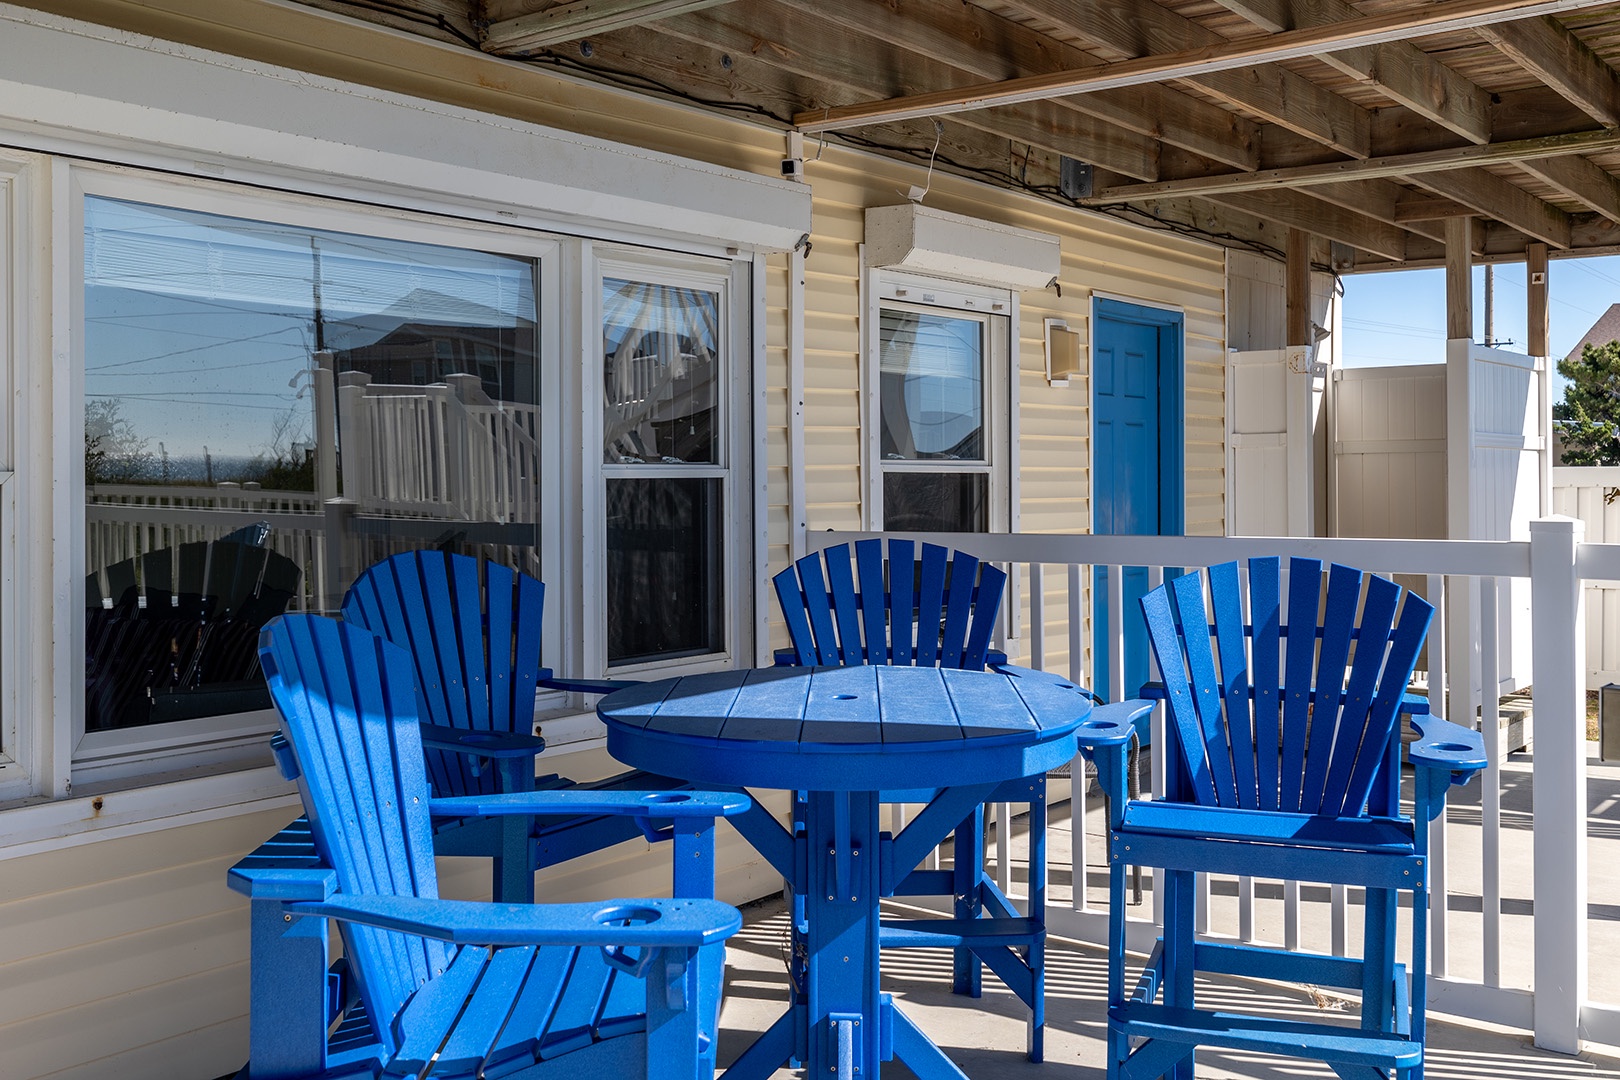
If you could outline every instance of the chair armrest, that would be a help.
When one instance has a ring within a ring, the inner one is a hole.
[[[1482,733],[1442,719],[1434,714],[1410,715],[1409,720],[1419,737],[1407,749],[1408,759],[1414,766],[1440,769],[1471,775],[1485,768],[1487,764]]]
[[[538,684],[541,688],[559,690],[567,692],[600,695],[610,694],[618,690],[643,684],[638,680],[597,680],[560,678],[548,676],[539,680]]]
[[[532,758],[545,750],[545,740],[539,736],[524,733],[489,731],[479,731],[422,723],[420,727],[424,749],[445,751],[492,759]]]
[[[539,816],[623,815],[664,820],[729,816],[745,812],[752,804],[748,795],[738,792],[688,791],[599,791],[570,789],[555,791],[519,792],[438,798],[430,801],[429,811],[433,816],[450,817],[517,815]]]
[[[300,817],[232,867],[228,874],[228,885],[233,890],[255,900],[318,901],[326,899],[338,890],[336,872],[323,864],[314,846],[307,820]]]
[[[1082,748],[1097,749],[1128,746],[1133,734],[1141,744],[1147,742],[1147,724],[1156,702],[1146,699],[1132,699],[1125,701],[1096,706],[1077,731],[1077,740]]]
[[[639,946],[657,948],[695,948],[723,941],[741,928],[741,913],[733,906],[715,900],[654,898],[626,899],[584,903],[523,905],[389,896],[338,896],[324,901],[288,903],[290,914],[330,918],[465,945],[495,946],[560,945],[583,947]]]

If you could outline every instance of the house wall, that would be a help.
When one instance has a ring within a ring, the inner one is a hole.
[[[1185,315],[1185,531],[1191,535],[1220,535],[1225,531],[1224,440],[1225,270],[1221,248],[1123,224],[1105,216],[1066,211],[1044,201],[988,188],[935,172],[925,201],[929,207],[1056,235],[1063,246],[1059,288],[1019,293],[1016,357],[1013,530],[1058,533],[1091,531],[1090,383],[1084,372],[1065,387],[1050,386],[1045,377],[1045,318],[1063,319],[1081,338],[1082,354],[1089,353],[1093,293],[1182,309]],[[862,500],[860,275],[864,209],[899,202],[902,192],[921,181],[922,168],[828,146],[819,160],[807,161],[806,174],[814,195],[812,249],[805,268],[804,516],[812,549],[816,531],[869,528]],[[1055,573],[1045,581],[1051,614],[1045,663],[1067,671],[1066,579]],[[1016,659],[1028,656],[1028,589],[1015,581],[1016,608],[1009,651]],[[786,488],[770,489],[772,520],[788,516],[781,500]],[[772,533],[772,567],[779,567],[777,537]],[[780,624],[772,632],[783,641]]]
[[[136,793],[59,798],[46,818],[28,806],[31,833],[17,833],[18,811],[0,810],[0,1071],[7,1078],[106,1075],[208,1079],[239,1067],[246,1049],[246,908],[224,885],[226,868],[293,815],[292,803],[266,769],[243,779],[175,780],[166,796]],[[1062,389],[1044,379],[1043,318],[1062,317],[1087,341],[1092,291],[1185,309],[1187,533],[1224,532],[1223,359],[1226,341],[1223,259],[1216,247],[996,190],[935,172],[927,205],[1055,234],[1063,241],[1061,290],[1023,294],[1016,331],[1015,529],[1072,533],[1089,529],[1089,384],[1083,376]],[[639,98],[287,6],[229,0],[166,0],[148,4],[70,0],[50,10],[250,58],[774,177],[785,148],[780,134],[727,118]],[[899,201],[898,192],[923,181],[923,169],[829,146],[807,169],[814,207],[810,254],[803,264],[803,316],[793,311],[790,256],[774,254],[763,259],[762,467],[754,477],[764,574],[786,565],[793,540],[792,474],[803,469],[803,520],[810,531],[862,526],[859,251],[864,208]],[[544,891],[557,899],[659,887],[663,856],[629,845],[550,877]],[[776,878],[733,837],[722,846],[720,895],[738,902],[776,891]],[[553,767],[582,777],[614,768],[599,744],[586,740]],[[484,868],[471,860],[444,865],[446,895],[482,895]],[[795,461],[791,361],[803,347],[803,459]]]

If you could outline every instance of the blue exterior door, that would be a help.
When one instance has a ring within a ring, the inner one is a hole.
[[[1100,535],[1179,535],[1183,526],[1181,313],[1098,298],[1093,313],[1094,504],[1093,529]],[[1147,588],[1146,567],[1127,567],[1123,569],[1124,657],[1125,686],[1119,689],[1108,685],[1112,644],[1104,596],[1109,577],[1106,568],[1096,570],[1095,689],[1110,701],[1134,695],[1148,676],[1148,643],[1138,601]]]

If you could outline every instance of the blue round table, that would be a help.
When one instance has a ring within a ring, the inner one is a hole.
[[[810,1077],[877,1078],[881,1062],[897,1056],[923,1080],[959,1079],[964,1074],[879,990],[879,899],[1003,782],[1044,773],[1074,758],[1081,725],[1115,725],[1088,719],[1092,703],[1069,680],[1011,666],[990,673],[917,667],[768,668],[696,675],[635,686],[610,694],[599,703],[610,753],[626,764],[690,780],[698,786],[779,788],[809,793],[791,833],[762,811],[731,820],[804,898],[805,983],[787,1012],[727,1070],[726,1080],[762,1080],[784,1063],[808,1065]],[[879,792],[895,789],[933,789],[934,798],[897,837],[879,831]]]

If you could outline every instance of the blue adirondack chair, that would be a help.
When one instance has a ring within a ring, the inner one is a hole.
[[[540,663],[544,583],[512,569],[459,554],[424,549],[392,556],[365,570],[350,587],[341,606],[344,620],[366,627],[410,652],[421,690],[428,776],[437,797],[582,787],[597,792],[685,788],[682,781],[633,770],[581,785],[555,774],[536,778],[535,759],[546,746],[533,727],[535,695],[540,688],[602,694],[633,684],[624,681],[559,679]],[[520,818],[441,820],[435,830],[439,854],[493,857],[493,897],[510,903],[534,900],[534,871],[641,835],[633,821],[621,817],[593,815],[530,822]]]
[[[1245,626],[1238,564],[1228,563],[1170,581],[1141,599],[1149,634],[1163,676],[1167,703],[1165,799],[1138,801],[1125,798],[1122,738],[1080,738],[1112,792],[1108,1076],[1192,1078],[1194,1047],[1204,1045],[1319,1059],[1345,1078],[1421,1077],[1424,1033],[1428,824],[1443,812],[1447,790],[1486,765],[1481,735],[1428,714],[1410,717],[1420,737],[1406,751],[1414,770],[1414,815],[1401,815],[1401,704],[1433,613],[1427,602],[1384,578],[1303,558],[1290,560],[1285,589],[1279,559],[1249,561],[1250,626]],[[1336,883],[1365,889],[1364,955],[1352,959],[1194,940],[1195,874],[1203,872]],[[1352,988],[1362,995],[1359,1029],[1271,1016],[1223,1013],[1195,1007],[1195,970]],[[1124,979],[1124,855],[1163,869],[1164,930],[1138,984],[1128,995]],[[1396,919],[1402,890],[1411,894],[1411,954],[1408,964],[1396,963]]]
[[[513,905],[439,900],[429,815],[623,812],[638,820],[673,819],[678,836],[675,855],[704,868],[712,864],[714,817],[747,809],[746,795],[534,792],[431,799],[426,785],[413,665],[407,653],[362,628],[317,616],[289,615],[274,621],[263,634],[260,658],[281,718],[282,768],[296,777],[307,815],[231,870],[230,885],[251,898],[251,1058],[241,1080],[347,1080],[406,1075],[444,1080],[550,1076],[709,1080],[713,1073],[725,940],[741,926],[735,907],[681,894],[698,873],[677,865],[677,899],[627,899],[559,905]],[[329,921],[338,922],[344,959],[329,963]]]
[[[793,645],[774,654],[778,665],[914,665],[981,670],[1006,661],[1005,655],[989,648],[1007,574],[970,554],[924,543],[919,554],[913,541],[891,539],[886,562],[881,540],[867,539],[855,543],[853,569],[849,545],[836,545],[804,557],[772,579]],[[1030,917],[1021,916],[984,868],[984,811],[982,805],[955,830],[953,870],[914,869],[895,889],[895,895],[948,895],[954,897],[954,920],[885,920],[879,941],[886,946],[938,946],[954,948],[953,991],[979,997],[982,980],[981,964],[989,966],[1031,1010],[1028,1054],[1032,1061],[1043,1057],[1046,860],[1045,777],[1035,777],[1004,784],[991,801],[1030,805]],[[882,792],[884,801],[927,803],[934,792],[912,789]]]

